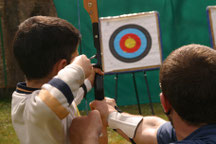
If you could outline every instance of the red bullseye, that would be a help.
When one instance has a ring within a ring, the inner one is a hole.
[[[125,35],[121,38],[120,43],[120,47],[124,52],[131,53],[135,52],[139,49],[141,45],[141,41],[139,37],[136,35],[132,33],[129,33]]]

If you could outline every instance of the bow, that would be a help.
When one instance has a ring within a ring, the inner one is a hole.
[[[91,18],[93,31],[94,45],[96,49],[97,52],[96,55],[97,62],[95,66],[93,66],[102,69],[101,56],[100,44],[99,35],[98,17],[98,11],[97,4],[97,0],[83,0],[84,6],[84,7],[89,14],[90,18]],[[96,73],[95,78],[94,86],[95,90],[95,99],[98,100],[103,100],[104,98],[104,89],[103,82],[104,78],[103,76]]]
[[[93,34],[94,41],[94,45],[96,49],[97,52],[96,55],[97,62],[95,66],[93,66],[101,69],[102,68],[101,57],[100,43],[99,36],[98,16],[97,1],[98,0],[83,0],[84,4],[84,7],[89,14],[92,22]],[[98,100],[103,100],[104,98],[104,91],[103,80],[103,76],[96,73],[95,78],[94,85],[95,95],[95,99]],[[107,128],[105,127],[103,127],[102,131],[103,135],[99,138],[99,143],[102,144],[107,144],[108,142]]]

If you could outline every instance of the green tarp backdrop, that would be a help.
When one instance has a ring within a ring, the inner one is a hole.
[[[192,43],[196,43],[205,45],[210,46],[210,42],[209,29],[206,8],[211,5],[216,5],[216,0],[98,0],[99,17],[115,16],[123,14],[127,14],[140,12],[155,11],[159,11],[162,46],[163,56],[163,60],[167,57],[169,53],[180,46]],[[95,49],[93,43],[92,31],[92,27],[90,18],[88,14],[85,10],[83,6],[83,0],[54,0],[58,15],[58,17],[68,20],[70,22],[77,28],[81,31],[82,35],[82,40],[80,48],[80,53],[86,54],[89,57],[95,54]],[[134,86],[132,76],[129,72],[128,74],[120,74],[118,81],[118,99],[117,101],[118,105],[126,105],[137,104]],[[147,71],[147,76],[150,88],[151,97],[153,102],[159,102],[159,95],[160,91],[159,84],[159,70],[155,70],[153,71]],[[140,103],[148,103],[149,101],[143,72],[135,72]],[[115,97],[115,82],[114,75],[107,75],[104,80],[105,96],[111,97]],[[94,91],[92,90],[87,96],[89,101],[94,100]],[[79,107],[82,109],[84,108],[84,103],[83,101]]]

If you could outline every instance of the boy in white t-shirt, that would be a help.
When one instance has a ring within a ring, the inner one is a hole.
[[[70,23],[60,18],[43,16],[36,16],[28,19],[21,23],[15,36],[13,48],[14,54],[17,61],[26,78],[26,81],[18,83],[15,91],[12,96],[12,111],[11,113],[13,126],[21,144],[50,144],[69,143],[69,129],[72,119],[79,115],[79,111],[77,106],[81,101],[85,93],[91,89],[94,78],[94,71],[89,59],[84,55],[78,56],[78,47],[81,37],[79,31]]]

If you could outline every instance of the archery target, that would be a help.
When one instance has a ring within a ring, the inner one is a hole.
[[[216,6],[210,6],[208,7],[207,8],[208,17],[209,21],[210,33],[211,46],[215,49],[216,49]]]
[[[114,32],[111,36],[109,43],[110,50],[115,57],[119,60],[125,62],[134,62],[138,61],[147,55],[151,47],[151,37],[148,31],[144,28],[138,25],[130,24],[131,25],[126,25],[121,27],[114,31]]]
[[[157,12],[149,12],[147,13],[141,13],[104,18],[100,18],[100,34],[102,57],[102,66],[105,73],[114,72],[124,72],[128,71],[141,70],[153,68],[158,68],[161,64],[162,59],[160,39],[160,33],[158,21],[158,17]]]

